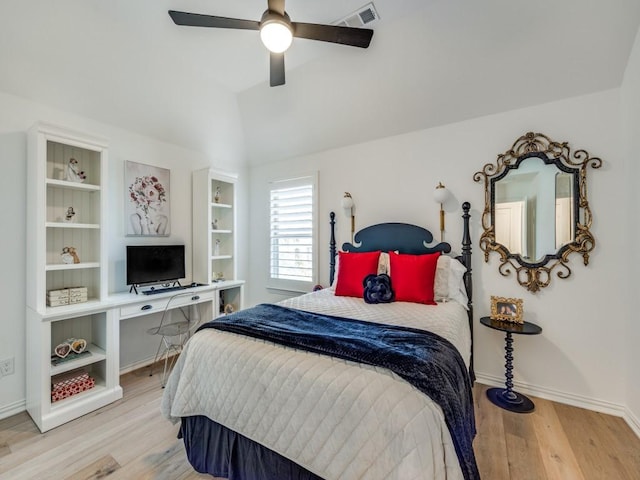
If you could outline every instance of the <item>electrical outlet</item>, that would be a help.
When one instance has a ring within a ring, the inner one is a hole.
[[[0,360],[0,377],[2,377],[14,374],[14,359],[12,356],[12,358]]]

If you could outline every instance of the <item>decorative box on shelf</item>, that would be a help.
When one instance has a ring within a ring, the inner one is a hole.
[[[69,289],[63,289],[59,290],[51,290],[47,291],[47,306],[53,306],[69,305]]]
[[[69,298],[70,304],[85,302],[89,299],[88,298],[87,287],[70,287],[69,290]]]
[[[51,402],[56,402],[77,394],[95,387],[95,379],[89,376],[88,372],[81,370],[76,370],[52,378],[51,393]]]
[[[47,306],[52,307],[86,302],[88,299],[87,287],[72,287],[64,289],[52,290],[47,291]]]

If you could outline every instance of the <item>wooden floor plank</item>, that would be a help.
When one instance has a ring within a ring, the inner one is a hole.
[[[83,469],[70,476],[65,477],[65,480],[93,480],[102,479],[110,475],[118,469],[120,468],[120,465],[116,462],[114,458],[109,455],[107,455],[92,463]]]
[[[509,468],[509,478],[521,480],[550,480],[545,471],[537,444],[532,441],[533,429],[527,429],[523,432],[521,428],[523,425],[530,426],[527,421],[522,423],[513,419],[506,419],[505,428],[506,454],[508,458]],[[509,415],[518,415],[512,413]]]
[[[506,450],[502,410],[493,406],[486,395],[487,386],[477,385],[474,397],[476,413],[476,421],[477,435],[474,441],[474,450],[479,470],[483,479],[509,480],[509,465],[507,455],[505,455]]]
[[[585,480],[606,480],[613,478],[620,480],[638,480],[640,476],[640,443],[637,438],[621,418],[602,414],[597,412],[587,411],[571,406],[557,404],[553,406],[559,414],[561,424],[575,450],[579,462],[583,467]]]
[[[121,379],[125,394],[123,399],[41,435],[25,412],[0,421],[0,480],[30,480],[34,479],[77,480],[105,479],[110,480],[213,480],[210,476],[196,473],[186,459],[182,441],[176,438],[178,427],[165,420],[160,413],[161,390],[158,376],[149,377],[147,368],[124,375]],[[497,407],[486,398],[486,386],[476,384],[474,390],[477,432],[474,447],[482,480],[640,480],[640,441],[622,419],[535,398],[536,412],[529,414],[516,414]]]
[[[545,401],[537,401],[536,410],[530,415],[533,425],[542,460],[548,477],[552,479],[575,480],[585,480],[583,473],[574,454],[573,445],[569,441],[552,403]]]

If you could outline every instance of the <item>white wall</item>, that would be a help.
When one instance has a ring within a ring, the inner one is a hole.
[[[625,154],[630,164],[630,174],[627,179],[625,187],[629,193],[624,200],[629,212],[625,219],[631,224],[628,233],[629,242],[628,247],[628,263],[633,267],[628,270],[628,283],[626,292],[629,303],[640,290],[640,280],[637,269],[640,264],[640,250],[635,244],[640,237],[640,224],[637,220],[638,216],[636,212],[640,203],[640,192],[638,188],[638,180],[640,173],[640,162],[638,158],[640,150],[640,31],[639,29],[626,71],[621,91],[624,130],[626,150]],[[636,431],[640,436],[640,373],[638,369],[640,362],[640,349],[637,344],[640,337],[640,319],[636,309],[630,308],[627,325],[624,336],[627,342],[626,375],[628,415],[631,424],[635,426]]]
[[[241,220],[238,226],[239,248],[246,251],[247,213],[247,169],[242,166],[243,150],[240,141],[230,142],[211,159],[203,154],[151,139],[85,118],[16,97],[0,93],[0,157],[3,173],[0,177],[0,196],[4,210],[4,226],[0,241],[1,248],[5,255],[0,275],[3,312],[0,318],[0,359],[15,357],[15,375],[0,378],[0,418],[24,409],[25,387],[25,308],[25,257],[30,253],[25,246],[26,228],[25,209],[26,189],[26,132],[37,120],[104,137],[109,140],[109,183],[107,191],[110,205],[107,219],[109,268],[109,292],[125,291],[125,245],[160,242],[167,243],[184,243],[186,247],[186,278],[191,280],[191,171],[206,167],[215,167],[239,173],[239,197]],[[159,239],[125,237],[123,213],[124,205],[123,171],[125,159],[171,169],[171,237]],[[158,339],[145,334],[146,330],[158,322],[157,316],[149,316],[121,323],[121,367],[125,368],[154,356]],[[239,263],[239,276],[244,278],[248,263],[246,258]],[[235,137],[242,139],[240,124],[236,122],[233,128],[240,133]],[[229,118],[238,118],[235,113]]]
[[[254,303],[282,298],[263,288],[267,270],[268,222],[265,180],[270,177],[297,173],[302,169],[319,170],[320,212],[320,280],[326,285],[328,281],[328,216],[331,209],[337,212],[338,246],[349,238],[349,223],[339,205],[344,190],[352,193],[356,206],[356,229],[375,223],[389,221],[411,222],[438,230],[438,207],[433,200],[433,189],[441,180],[456,197],[444,205],[447,212],[446,239],[456,247],[461,239],[460,203],[471,201],[474,281],[476,371],[485,383],[504,382],[504,337],[497,332],[480,326],[476,318],[489,313],[489,296],[494,295],[524,298],[525,319],[543,326],[541,336],[515,338],[515,381],[521,391],[621,414],[626,398],[625,378],[620,373],[628,359],[621,344],[631,306],[622,288],[628,276],[627,207],[615,192],[626,192],[629,159],[621,147],[619,90],[610,90],[599,93],[383,139],[253,168],[251,172],[251,226],[250,253],[252,265],[249,280],[250,300]],[[573,148],[581,148],[604,160],[604,167],[589,172],[589,194],[594,215],[593,231],[597,243],[588,267],[584,267],[581,256],[572,256],[569,264],[574,274],[567,280],[553,279],[551,286],[535,295],[518,286],[514,278],[502,278],[498,272],[498,257],[494,254],[487,265],[478,246],[484,197],[482,185],[473,181],[472,176],[487,163],[494,163],[498,154],[507,150],[518,137],[529,131],[544,133],[559,141],[568,141]]]

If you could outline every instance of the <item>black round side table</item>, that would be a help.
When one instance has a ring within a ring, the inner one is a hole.
[[[542,333],[542,328],[535,324],[528,322],[521,324],[493,319],[490,317],[481,317],[480,321],[483,325],[506,333],[505,358],[506,362],[505,383],[506,388],[492,388],[487,390],[487,395],[491,402],[500,407],[513,412],[520,413],[528,413],[533,411],[535,407],[533,402],[529,398],[524,395],[514,391],[512,382],[513,376],[512,372],[513,368],[513,341],[512,334],[536,335]]]

